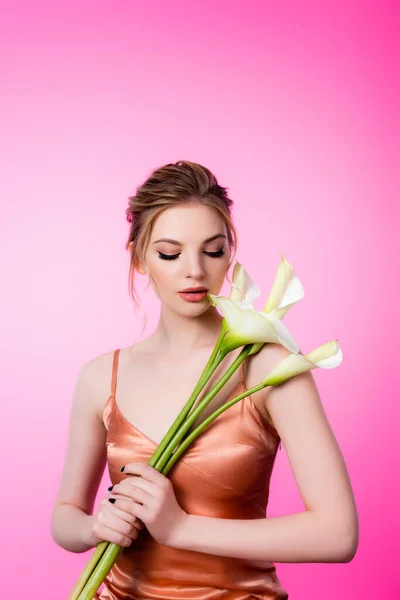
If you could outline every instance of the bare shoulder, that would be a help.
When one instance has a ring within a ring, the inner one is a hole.
[[[111,391],[112,369],[114,354],[115,350],[111,350],[96,356],[83,363],[78,374],[77,385],[81,386],[85,391],[87,397],[91,403],[93,409],[101,421],[104,408]]]
[[[111,392],[113,362],[116,349],[95,356],[86,362],[81,366],[78,378],[82,383],[93,402],[96,413],[101,420],[103,411]],[[140,360],[144,361],[151,360],[152,355],[148,337],[146,339],[132,346],[123,347],[119,348],[118,365],[118,378],[125,367],[131,367],[133,356],[136,361]]]
[[[299,435],[300,425],[304,423],[304,433],[308,436],[308,430],[314,426],[313,433],[315,433],[317,423],[320,434],[331,440],[334,436],[328,422],[315,380],[311,371],[307,371],[289,379],[279,386],[268,386],[258,392],[258,403],[260,410],[264,410],[268,418],[272,421],[288,451]],[[247,387],[256,385],[263,381],[275,367],[291,353],[282,345],[270,343],[264,345],[258,353],[249,357],[248,373],[246,377]]]
[[[248,363],[247,370],[249,378],[256,378],[258,381],[254,381],[254,385],[265,379],[269,372],[286,356],[291,353],[280,344],[270,343],[266,343],[256,354],[247,357],[246,362]]]
[[[245,370],[246,386],[248,389],[259,384],[264,380],[277,364],[291,352],[279,344],[269,343],[263,346],[257,354],[249,356],[245,362]],[[270,412],[266,400],[266,391],[268,387],[252,395],[253,401],[263,418],[276,429],[273,417]]]

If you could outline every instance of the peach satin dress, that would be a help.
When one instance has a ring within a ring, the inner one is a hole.
[[[280,440],[277,431],[262,418],[251,398],[247,396],[217,417],[189,447],[168,474],[178,502],[187,513],[217,518],[234,519],[265,519],[269,493],[269,482]],[[144,527],[137,539],[121,553],[104,581],[104,587],[96,598],[102,600],[287,600],[289,594],[281,587],[273,562],[225,557],[200,552],[176,549],[157,543]],[[110,395],[104,409],[103,420],[108,433],[106,438],[109,474],[113,485],[127,477],[119,469],[129,462],[148,462],[158,445],[124,418],[115,401],[119,350],[115,350]],[[245,390],[242,362],[241,380],[228,398],[233,398]]]

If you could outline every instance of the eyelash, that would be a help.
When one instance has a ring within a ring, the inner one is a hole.
[[[164,254],[159,251],[157,251],[159,255],[159,258],[163,260],[174,260],[178,258],[180,254],[180,253],[174,255],[170,255]],[[221,249],[215,252],[208,252],[204,251],[205,254],[211,257],[215,258],[222,257],[225,253],[223,249],[223,247],[221,247]]]

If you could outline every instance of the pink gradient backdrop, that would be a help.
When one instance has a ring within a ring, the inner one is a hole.
[[[181,158],[201,162],[213,170],[236,202],[234,217],[240,233],[238,257],[267,295],[282,250],[304,283],[306,298],[284,319],[304,351],[338,337],[345,359],[338,370],[314,372],[323,403],[349,469],[360,516],[360,547],[354,560],[347,564],[277,564],[279,578],[293,600],[400,599],[398,567],[398,477],[394,474],[399,453],[397,351],[398,317],[395,290],[398,266],[394,259],[399,229],[398,180],[399,135],[398,2],[251,2],[118,1],[4,3],[0,25],[1,69],[1,248],[3,287],[1,296],[2,432],[2,483],[3,597],[64,600],[90,554],[72,554],[56,546],[50,535],[50,515],[62,471],[73,387],[79,367],[93,356],[133,342],[140,331],[127,290],[128,256],[123,247],[129,230],[124,215],[128,197],[154,168]],[[283,449],[273,472],[268,517],[305,510]],[[157,321],[157,304],[148,290],[141,295],[149,318],[148,334]],[[106,471],[97,502],[107,493],[108,475]]]

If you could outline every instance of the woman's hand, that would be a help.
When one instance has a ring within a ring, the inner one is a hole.
[[[139,536],[139,531],[144,528],[143,522],[134,516],[130,510],[123,509],[108,501],[111,496],[102,500],[98,511],[94,516],[90,533],[90,541],[91,545],[96,546],[102,541],[106,541],[115,543],[123,547],[127,547]]]
[[[175,496],[172,483],[168,478],[146,463],[129,463],[123,467],[123,471],[128,477],[112,488],[112,497],[116,500],[114,507],[130,513],[142,521],[153,538],[158,542],[165,545],[172,545],[173,540],[184,523],[188,515],[179,505]]]

